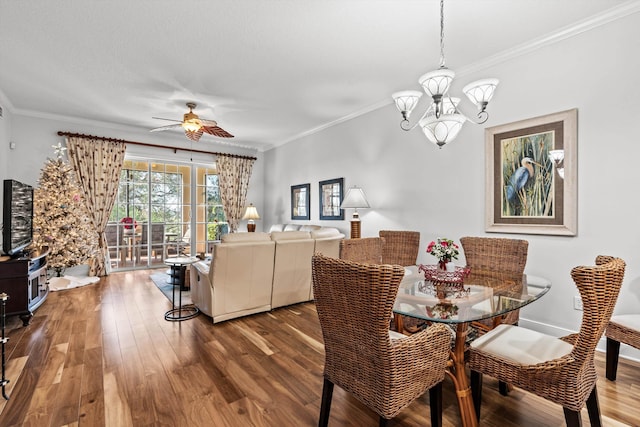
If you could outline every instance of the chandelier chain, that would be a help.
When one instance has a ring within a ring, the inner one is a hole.
[[[441,0],[440,3],[440,66],[441,68],[445,68],[444,44],[444,0]]]

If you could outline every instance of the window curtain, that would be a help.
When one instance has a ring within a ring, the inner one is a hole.
[[[117,195],[120,173],[124,160],[126,145],[121,142],[115,142],[99,139],[76,137],[67,137],[66,139],[70,162],[77,173],[77,180],[84,192],[84,199],[89,212],[92,225],[98,234],[98,255],[90,260],[89,267],[89,276],[104,276],[108,274],[108,268],[106,261],[108,254],[107,242],[104,232]]]
[[[243,158],[221,155],[217,157],[216,163],[219,179],[220,194],[226,218],[231,232],[236,232],[244,212],[243,211],[246,204],[246,198],[249,182],[251,176],[254,159]]]

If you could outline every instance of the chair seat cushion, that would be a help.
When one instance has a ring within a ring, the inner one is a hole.
[[[407,338],[407,335],[391,330],[389,330],[389,336],[391,340],[395,340]]]
[[[470,346],[472,349],[491,354],[518,364],[527,365],[531,365],[558,358],[568,354],[572,351],[573,346],[570,344],[557,338],[518,326],[502,324],[473,341]]]
[[[622,315],[616,315],[611,318],[610,323],[615,323],[624,327],[630,329],[638,330],[640,334],[640,314],[626,314]]]

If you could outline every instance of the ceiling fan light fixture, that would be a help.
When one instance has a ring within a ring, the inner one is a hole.
[[[189,120],[182,123],[182,127],[186,130],[184,131],[197,132],[201,127],[201,125],[197,119],[193,119]]]
[[[190,102],[186,104],[189,109],[189,111],[183,115],[183,121],[154,117],[154,119],[166,120],[175,122],[175,124],[159,127],[149,130],[152,132],[183,128],[185,135],[189,140],[197,142],[199,140],[203,133],[206,133],[221,138],[233,138],[233,135],[218,126],[216,120],[200,119],[198,115],[192,112],[195,107],[196,109],[196,103]]]

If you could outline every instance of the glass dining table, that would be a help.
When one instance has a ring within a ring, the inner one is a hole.
[[[420,266],[421,271],[406,276],[401,283],[393,310],[396,317],[396,326],[403,332],[402,316],[408,316],[429,323],[435,322],[448,324],[455,329],[455,340],[446,372],[454,384],[459,405],[462,423],[465,427],[478,425],[472,398],[469,380],[465,371],[465,353],[467,348],[470,328],[475,323],[489,324],[488,329],[501,323],[505,315],[537,300],[549,291],[551,284],[547,279],[526,274],[518,274],[490,271],[474,271],[459,267],[453,272],[436,271],[436,266]]]

